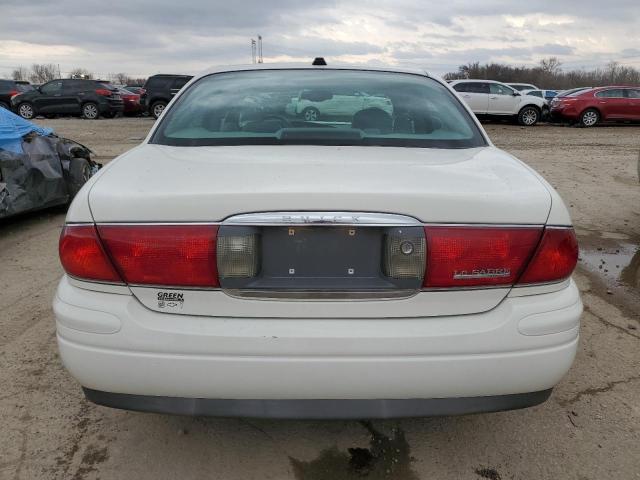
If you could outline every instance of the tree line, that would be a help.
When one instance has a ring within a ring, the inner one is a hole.
[[[68,72],[63,76],[60,71],[58,66],[54,64],[34,64],[29,67],[20,66],[13,70],[12,75],[12,80],[27,81],[36,84],[42,84],[57,79],[68,78],[96,79],[94,73],[87,69],[83,68],[75,68]],[[146,78],[133,78],[122,72],[117,73],[108,74],[106,78],[101,79],[117,84],[124,85],[141,85],[145,83]]]
[[[583,69],[563,70],[561,61],[554,56],[543,60],[536,67],[516,66],[499,63],[490,63],[482,64],[475,62],[460,66],[456,72],[447,73],[444,78],[448,80],[461,79],[487,79],[512,83],[530,83],[544,89],[557,89],[561,90],[579,87],[614,85],[640,85],[640,70],[615,62],[611,62],[604,67],[588,70]]]

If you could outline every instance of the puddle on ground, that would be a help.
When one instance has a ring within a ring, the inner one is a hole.
[[[610,238],[599,238],[601,239],[581,242],[579,264],[588,270],[599,275],[609,286],[625,286],[636,290],[640,284],[640,246],[627,241]]]
[[[394,428],[391,436],[387,436],[374,428],[370,422],[360,422],[371,435],[368,448],[356,447],[342,451],[335,447],[323,450],[317,458],[308,462],[290,458],[294,473],[297,480],[345,480],[357,479],[418,480],[418,475],[411,467],[410,448],[401,429]]]
[[[599,281],[603,294],[609,295],[613,303],[631,313],[635,318],[640,310],[640,242],[626,235],[604,232],[579,237],[580,249],[579,266],[594,275]]]

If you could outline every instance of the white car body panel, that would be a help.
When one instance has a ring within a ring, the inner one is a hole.
[[[232,215],[260,211],[313,210],[362,211],[400,213],[425,222],[454,223],[541,224],[546,222],[551,204],[550,192],[536,177],[510,156],[493,147],[453,150],[398,148],[295,146],[194,147],[189,148],[154,145],[145,145],[122,155],[91,187],[89,198],[95,222],[195,222],[220,221]]]
[[[175,396],[199,398],[334,398],[422,398],[495,395],[542,390],[554,386],[570,366],[577,348],[578,324],[582,308],[577,288],[573,282],[558,292],[507,299],[487,313],[430,318],[280,319],[248,318],[244,319],[160,314],[146,309],[132,296],[88,291],[72,286],[64,276],[54,302],[61,356],[65,365],[83,386],[97,390]]]

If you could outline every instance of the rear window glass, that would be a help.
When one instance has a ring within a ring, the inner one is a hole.
[[[34,87],[30,84],[21,83],[17,83],[16,85],[16,89],[20,92],[25,92],[34,90]]]
[[[204,77],[191,86],[168,111],[153,136],[152,143],[180,146],[281,144],[343,145],[366,145],[443,148],[466,148],[486,145],[485,141],[478,127],[457,98],[435,80],[420,75],[386,72],[324,69],[320,70],[263,70],[221,73]]]
[[[183,87],[189,82],[190,78],[186,78],[182,77],[183,78],[176,78],[173,85],[173,88],[180,89]]]
[[[607,89],[609,90],[604,90],[596,93],[596,97],[605,98],[623,98],[624,96],[624,90],[620,89]]]
[[[146,81],[144,89],[154,89],[169,88],[172,83],[174,79],[171,77],[151,77]]]

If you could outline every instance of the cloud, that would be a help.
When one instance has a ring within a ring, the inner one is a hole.
[[[250,38],[263,34],[265,62],[279,59],[305,61],[321,54],[334,61],[404,64],[443,73],[469,61],[505,61],[521,64],[532,64],[547,56],[559,56],[565,65],[580,66],[606,63],[612,59],[640,67],[639,43],[640,7],[636,0],[617,0],[614,8],[603,8],[601,0],[534,0],[526,1],[486,0],[482,2],[418,0],[383,1],[379,0],[281,0],[269,2],[262,0],[194,0],[179,3],[174,0],[138,1],[58,0],[53,8],[49,0],[13,3],[10,15],[0,16],[0,76],[9,75],[12,68],[37,62],[59,63],[63,72],[83,66],[102,76],[121,71],[134,75],[146,75],[161,72],[196,72],[212,65],[250,62]]]

